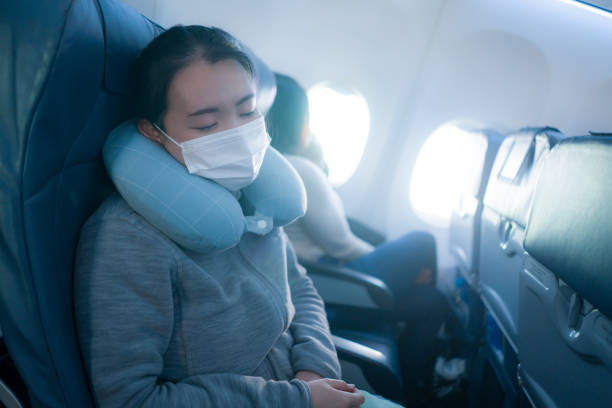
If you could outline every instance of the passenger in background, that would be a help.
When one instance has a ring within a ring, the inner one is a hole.
[[[449,317],[449,309],[445,297],[435,286],[437,273],[436,247],[434,237],[426,232],[414,231],[394,240],[382,243],[376,247],[356,236],[350,229],[340,197],[332,187],[327,177],[327,167],[319,143],[311,133],[308,124],[309,112],[306,92],[296,81],[286,75],[276,74],[277,90],[275,101],[266,118],[268,130],[272,140],[271,145],[284,154],[302,178],[307,192],[308,206],[305,216],[285,227],[285,231],[293,245],[299,259],[311,261],[336,262],[348,267],[377,277],[386,283],[394,295],[397,319],[407,323],[400,339],[400,349],[407,400],[414,401],[429,385],[437,352],[436,345],[437,335],[442,324]]]

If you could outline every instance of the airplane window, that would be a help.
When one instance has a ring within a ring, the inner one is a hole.
[[[486,137],[465,131],[453,124],[444,124],[431,134],[419,152],[412,174],[410,188],[410,198],[413,208],[419,217],[430,224],[442,227],[448,226],[452,210],[459,206],[462,192],[476,193],[480,182],[480,174],[485,157],[487,142]]]
[[[334,186],[338,186],[346,182],[352,175],[356,169],[363,154],[370,128],[370,115],[368,105],[364,97],[358,92],[354,90],[345,90],[327,83],[321,83],[311,87],[308,91],[309,108],[310,114],[309,124],[312,132],[321,144],[326,162],[329,168],[329,175],[330,181]]]

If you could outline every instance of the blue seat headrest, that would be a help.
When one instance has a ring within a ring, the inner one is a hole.
[[[104,145],[103,154],[105,166],[116,188],[129,205],[150,223],[183,247],[199,252],[207,252],[226,249],[236,245],[246,231],[262,234],[269,232],[274,227],[283,226],[304,215],[306,208],[306,194],[301,178],[285,158],[270,146],[266,152],[259,174],[253,183],[241,190],[242,194],[255,209],[255,214],[246,216],[236,196],[215,182],[196,175],[192,175],[162,147],[139,133],[133,120],[122,124],[112,131]]]

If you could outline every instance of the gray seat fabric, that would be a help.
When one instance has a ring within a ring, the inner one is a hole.
[[[457,261],[458,270],[465,279],[471,284],[477,283],[480,234],[480,222],[482,210],[482,202],[492,166],[498,149],[503,139],[502,135],[492,130],[468,129],[461,129],[471,135],[474,141],[472,150],[475,154],[475,158],[481,158],[475,165],[476,171],[472,174],[473,179],[464,181],[465,190],[461,192],[460,205],[451,213],[450,230],[450,251]]]
[[[542,168],[526,230],[524,246],[529,255],[520,274],[519,287],[519,347],[520,373],[526,392],[537,406],[556,407],[612,407],[612,183],[612,137],[582,137],[563,140],[551,153]]]
[[[561,132],[551,128],[525,128],[506,136],[501,145],[492,168],[483,202],[484,207],[482,211],[479,268],[479,285],[482,298],[490,313],[494,317],[513,349],[517,353],[518,315],[518,281],[524,257],[523,245],[524,233],[536,183],[542,166],[551,149],[562,137]]]

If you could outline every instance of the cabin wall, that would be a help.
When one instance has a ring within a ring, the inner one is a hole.
[[[444,122],[456,119],[476,120],[504,131],[527,125],[551,125],[568,134],[583,134],[589,130],[612,131],[612,17],[564,0],[495,0],[347,1],[302,0],[289,2],[280,0],[205,2],[194,0],[125,0],[146,15],[168,27],[176,23],[214,25],[225,29],[243,40],[275,70],[292,75],[307,87],[321,81],[332,80],[358,88],[368,101],[371,113],[371,132],[362,161],[353,177],[338,189],[348,213],[385,232],[393,238],[413,229],[428,229],[437,236],[442,267],[453,263],[447,253],[448,237],[446,229],[425,224],[414,213],[410,205],[409,186],[412,169],[420,148],[428,135]]]

